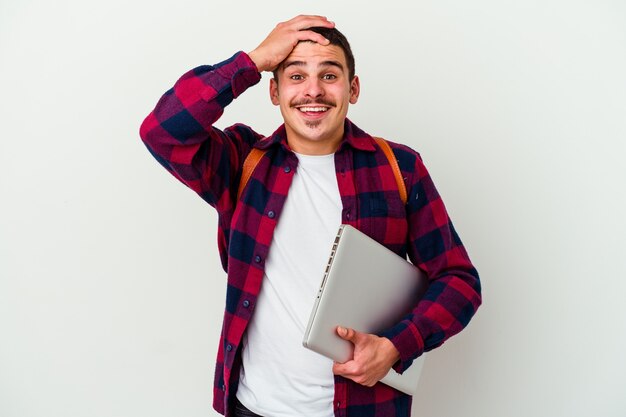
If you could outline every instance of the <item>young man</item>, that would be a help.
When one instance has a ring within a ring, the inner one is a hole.
[[[214,408],[227,416],[410,416],[411,397],[378,382],[392,366],[401,373],[421,354],[436,347],[465,327],[481,303],[479,277],[452,225],[441,200],[418,154],[406,146],[390,143],[407,186],[408,202],[402,203],[390,162],[373,138],[346,118],[349,105],[357,103],[360,88],[349,43],[325,17],[300,16],[279,24],[259,46],[248,54],[241,52],[216,66],[202,66],[187,73],[163,96],[141,127],[141,135],[151,153],[165,168],[217,209],[219,220],[218,244],[223,266],[228,274],[226,306],[214,382]],[[340,223],[351,224],[423,269],[431,281],[425,296],[402,321],[378,335],[360,333],[351,329],[338,328],[337,333],[355,345],[354,358],[341,365],[303,348],[301,342],[332,241]],[[274,71],[269,90],[272,103],[279,106],[285,123],[267,138],[241,123],[220,131],[213,126],[231,101],[260,80],[262,71]],[[253,147],[266,150],[239,198],[238,191],[244,161]]]

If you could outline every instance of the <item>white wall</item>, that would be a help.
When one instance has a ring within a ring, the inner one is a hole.
[[[525,416],[614,417],[626,415],[625,377],[626,315],[623,300],[626,293],[624,163],[626,125],[626,7],[623,1],[510,0],[386,2],[374,5],[360,1],[270,2],[152,1],[4,0],[0,5],[0,402],[1,417],[210,416],[212,374],[224,300],[225,276],[219,267],[216,245],[216,217],[212,210],[159,167],[139,142],[138,127],[162,93],[187,69],[227,58],[238,49],[252,50],[276,23],[300,12],[325,14],[333,18],[353,43],[364,92],[349,117],[367,131],[409,144],[421,152],[445,200],[458,229],[482,275],[485,303],[467,330],[428,356],[413,414],[422,417],[519,417]],[[221,126],[241,120],[268,134],[281,122],[278,111],[268,103],[267,78],[229,107]]]

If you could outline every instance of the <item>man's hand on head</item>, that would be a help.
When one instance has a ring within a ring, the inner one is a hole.
[[[256,65],[259,72],[268,71],[273,71],[291,52],[300,41],[312,41],[322,45],[326,45],[330,42],[321,35],[315,32],[303,29],[314,27],[324,27],[333,28],[335,23],[322,16],[300,15],[285,22],[279,23],[259,46],[248,54],[251,59]]]
[[[375,384],[386,375],[393,365],[400,357],[399,353],[393,344],[389,339],[371,334],[358,332],[352,329],[348,329],[341,327],[337,327],[337,333],[340,337],[353,343],[354,345],[354,352],[353,359],[341,364],[339,363],[334,363],[333,368],[333,373],[350,379],[362,385],[370,387]]]

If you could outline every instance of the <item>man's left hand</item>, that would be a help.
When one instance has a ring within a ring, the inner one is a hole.
[[[354,347],[353,359],[343,363],[334,363],[333,368],[333,373],[350,379],[362,385],[370,387],[374,385],[387,374],[391,367],[400,357],[399,353],[389,339],[371,334],[358,332],[352,329],[340,327],[337,327],[337,333],[340,337],[353,343]]]

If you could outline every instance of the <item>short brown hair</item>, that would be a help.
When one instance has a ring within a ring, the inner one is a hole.
[[[346,59],[349,73],[349,80],[352,81],[355,75],[355,60],[349,43],[347,39],[340,31],[335,28],[317,27],[313,27],[303,30],[310,30],[323,36],[329,40],[330,44],[340,47],[343,51]],[[274,79],[278,82],[277,72],[276,68],[273,72]]]

